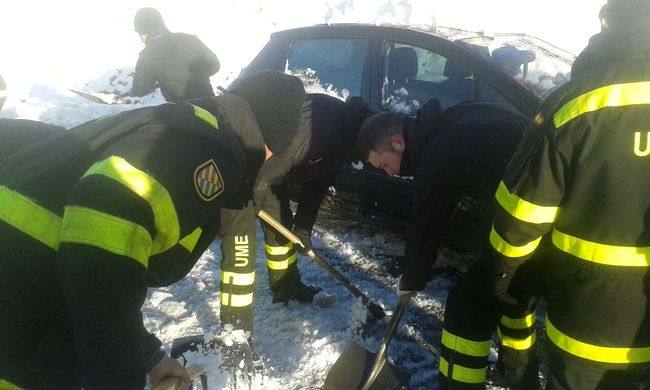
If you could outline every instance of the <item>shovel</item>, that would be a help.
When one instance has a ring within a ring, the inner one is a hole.
[[[383,318],[385,313],[381,306],[370,301],[368,297],[356,287],[346,278],[326,261],[315,253],[311,248],[306,254],[308,257],[327,272],[354,296],[361,299],[363,304],[367,307],[370,314],[369,320],[374,322]],[[263,210],[257,214],[261,219],[272,227],[295,245],[305,248],[300,239],[289,230]]]
[[[370,352],[356,343],[350,344],[334,364],[326,377],[323,390],[377,390],[406,389],[411,375],[387,362],[387,353],[388,347],[403,313],[407,307],[414,293],[400,295],[399,300],[387,329],[383,340],[376,354]]]

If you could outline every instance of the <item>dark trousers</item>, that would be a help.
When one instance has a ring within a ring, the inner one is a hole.
[[[265,248],[270,288],[274,294],[282,290],[289,291],[300,282],[300,276],[297,264],[297,255],[296,250],[291,242],[269,225],[262,222],[265,240]],[[293,225],[293,216],[290,208],[288,192],[285,185],[271,186],[271,192],[265,199],[262,209],[288,229],[292,229]]]
[[[253,328],[253,297],[255,274],[256,228],[256,220],[255,209],[251,203],[242,209],[221,209],[221,229],[220,233],[222,258],[221,264],[220,287],[220,298],[221,302],[220,317],[222,324],[232,324],[234,328],[252,332]]]
[[[500,337],[498,369],[509,387],[517,389],[539,389],[537,374],[538,364],[536,355],[535,308],[541,285],[535,281],[541,264],[539,260],[531,260],[518,270],[511,289],[516,300],[508,303],[497,301],[493,297],[490,279],[492,274],[490,253],[487,252],[472,264],[457,286],[452,289],[447,300],[441,347],[440,370],[438,381],[441,389],[451,388],[464,389],[480,389],[485,387],[485,382],[492,336],[497,330]]]

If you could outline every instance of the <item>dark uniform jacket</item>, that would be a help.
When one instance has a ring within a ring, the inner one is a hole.
[[[2,161],[29,145],[42,139],[54,136],[66,130],[62,127],[37,121],[21,119],[0,119],[0,129],[2,137],[0,144],[0,167],[4,166]]]
[[[297,212],[294,218],[294,227],[310,233],[316,219],[319,208],[328,188],[342,170],[354,157],[356,149],[356,138],[362,122],[370,113],[366,103],[360,98],[353,98],[345,102],[325,94],[307,94],[303,104],[298,133],[282,160],[281,168],[271,169],[263,168],[258,178],[257,190],[264,193],[257,195],[256,203],[261,204],[261,197],[276,195],[272,192],[267,191],[267,185],[280,183],[300,185],[300,193]],[[265,164],[271,168],[273,164]]]
[[[97,119],[22,150],[1,166],[0,181],[0,294],[0,377],[27,388],[42,386],[46,383],[74,384],[90,389],[110,384],[116,388],[143,388],[146,373],[160,358],[157,339],[145,331],[140,310],[148,286],[168,285],[184,277],[218,233],[220,206],[240,202],[238,187],[260,167],[247,167],[248,155],[263,161],[263,148],[250,150],[237,139],[262,139],[253,114],[243,99],[230,95],[216,116],[201,108],[187,104],[168,104],[121,113]],[[35,362],[31,353],[40,350]]]
[[[166,33],[147,41],[147,46],[141,52],[136,67],[130,96],[143,96],[153,91],[159,85],[162,93],[168,102],[179,102],[198,97],[215,96],[208,78],[219,70],[220,64],[215,54],[208,48],[194,35],[182,33]]]
[[[432,264],[436,260],[438,247],[459,200],[464,196],[479,202],[489,204],[505,167],[521,138],[522,131],[528,123],[527,119],[500,106],[482,102],[462,103],[441,112],[438,101],[432,100],[421,109],[416,119],[408,125],[404,135],[406,144],[400,175],[413,177],[413,214],[407,233],[406,266],[403,278],[404,287],[423,289],[432,271]]]
[[[599,34],[575,61],[572,74],[573,79],[548,98],[509,165],[496,194],[498,205],[490,241],[497,257],[496,294],[504,295],[515,270],[533,255],[543,235],[550,233],[551,253],[546,259],[545,288],[548,307],[546,327],[550,343],[560,350],[596,364],[601,363],[613,369],[643,365],[650,362],[650,320],[648,308],[648,266],[650,262],[650,82],[650,22],[646,19],[640,23]]]

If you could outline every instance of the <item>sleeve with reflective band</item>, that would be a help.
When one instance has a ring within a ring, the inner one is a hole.
[[[92,175],[103,175],[117,181],[128,188],[148,202],[153,212],[156,233],[153,241],[152,254],[156,254],[167,250],[179,241],[180,229],[176,210],[170,195],[164,187],[151,176],[133,166],[123,158],[116,156],[112,156],[95,164],[85,173],[84,177]]]
[[[566,128],[559,132],[554,126],[552,121],[546,120],[548,108],[553,103],[548,103],[536,117],[532,125],[527,128],[521,143],[508,165],[502,181],[499,185],[495,195],[497,206],[494,213],[494,220],[489,240],[496,256],[495,289],[498,294],[506,292],[517,268],[531,257],[539,246],[542,238],[551,228],[559,213],[565,189],[565,177],[568,171],[567,162],[570,161],[573,148],[570,128]]]
[[[98,247],[115,254],[131,258],[146,267],[152,245],[151,237],[146,229],[139,225],[124,219],[84,207],[74,206],[66,206],[64,214],[60,236],[60,242],[83,244]]]
[[[61,217],[42,207],[24,196],[5,187],[0,186],[0,219],[6,223],[39,241],[45,245],[55,250],[59,247],[59,233],[61,229]]]
[[[549,340],[559,348],[571,354],[588,360],[606,363],[622,364],[637,363],[645,363],[650,362],[650,347],[642,348],[621,348],[601,346],[591,344],[575,339],[559,330],[555,327],[547,316],[546,321],[546,329]]]

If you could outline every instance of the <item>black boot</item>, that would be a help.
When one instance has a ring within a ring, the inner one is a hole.
[[[315,295],[323,290],[317,287],[304,284],[302,282],[298,282],[293,288],[289,288],[280,290],[273,292],[273,303],[288,303],[291,299],[302,303],[312,303]]]

